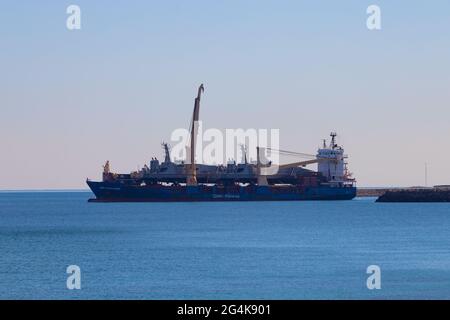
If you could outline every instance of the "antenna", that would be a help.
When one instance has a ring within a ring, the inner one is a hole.
[[[425,187],[428,187],[428,165],[426,161],[425,163],[425,173],[424,171],[425,175]]]
[[[336,144],[336,138],[337,134],[336,132],[332,132],[330,133],[331,139],[331,148],[334,149],[335,149],[337,145]]]

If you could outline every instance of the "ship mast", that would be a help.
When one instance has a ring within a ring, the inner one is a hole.
[[[196,171],[195,160],[195,151],[198,126],[200,106],[201,95],[204,91],[204,87],[202,83],[198,90],[198,94],[195,100],[191,129],[190,136],[190,160],[186,182],[188,186],[193,186],[197,185]]]
[[[263,165],[261,161],[261,149],[258,145],[257,148],[257,184],[260,186],[268,186],[268,182],[267,177],[266,175],[262,175],[262,167]]]
[[[163,142],[162,144],[163,150],[164,148],[165,158],[164,163],[171,163],[171,160],[169,147],[168,143]]]

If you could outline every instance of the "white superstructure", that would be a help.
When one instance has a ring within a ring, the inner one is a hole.
[[[338,146],[336,143],[336,138],[337,134],[333,132],[330,134],[331,138],[330,144],[328,146],[325,139],[323,143],[323,147],[318,149],[317,156],[318,160],[318,170],[321,174],[327,178],[330,183],[341,184],[345,183],[349,181],[349,174],[347,171],[345,159],[347,158],[342,147]]]

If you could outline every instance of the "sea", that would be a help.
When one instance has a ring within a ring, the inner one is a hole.
[[[357,198],[351,201],[187,203],[88,203],[91,192],[0,192],[0,299],[450,299],[450,203],[376,203],[374,198]],[[75,274],[80,289],[70,287]],[[73,266],[79,269],[73,274]]]

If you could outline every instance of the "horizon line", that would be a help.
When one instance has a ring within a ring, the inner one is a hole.
[[[24,192],[93,192],[89,189],[65,188],[38,188],[36,189],[0,189],[0,193],[5,193]],[[399,188],[410,188],[415,187],[413,186],[359,186],[361,187],[357,187],[357,189],[378,189]]]

